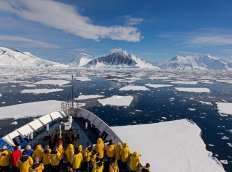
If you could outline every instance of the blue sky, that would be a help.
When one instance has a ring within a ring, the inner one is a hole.
[[[63,62],[71,60],[76,53],[83,52],[95,56],[99,56],[109,54],[112,49],[119,48],[126,50],[135,54],[146,60],[155,61],[166,60],[178,54],[183,55],[195,55],[210,54],[217,57],[232,60],[232,0],[145,0],[141,1],[135,0],[73,0],[66,1],[38,0],[0,0],[0,46],[10,47],[23,51],[28,51],[40,57],[55,61]]]

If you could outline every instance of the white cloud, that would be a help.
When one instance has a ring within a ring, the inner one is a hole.
[[[21,47],[34,48],[59,48],[59,46],[57,46],[57,45],[45,42],[31,39],[23,37],[18,36],[6,35],[0,35],[0,43],[9,42],[11,42],[16,43],[14,42],[21,43],[17,45]]]
[[[140,18],[133,17],[129,16],[125,16],[126,22],[127,25],[132,26],[138,25],[144,22],[144,19]]]
[[[41,0],[37,1],[25,0],[13,0],[9,1],[0,1],[0,9],[15,14],[20,17],[27,20],[40,23],[47,26],[61,30],[79,36],[83,38],[91,39],[99,41],[101,39],[105,38],[109,38],[113,40],[122,40],[126,41],[137,42],[141,40],[141,34],[136,27],[127,26],[129,27],[119,26],[101,26],[93,24],[88,17],[85,17],[78,13],[78,12],[73,6],[69,5],[59,2],[51,0]]]
[[[232,45],[232,35],[218,34],[213,34],[211,35],[197,35],[190,37],[189,41],[188,42],[188,43],[196,45],[205,46],[219,46],[228,45]]]

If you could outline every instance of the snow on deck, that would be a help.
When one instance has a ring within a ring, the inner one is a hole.
[[[118,90],[123,91],[131,91],[129,90],[136,91],[147,91],[151,89],[148,89],[148,88],[144,86],[139,86],[129,85],[124,87],[123,87]]]
[[[191,123],[186,120],[175,120],[177,121],[163,122],[153,124],[135,125],[112,127],[111,128],[123,141],[128,143],[130,148],[132,152],[135,151],[139,152],[142,156],[141,157],[141,161],[144,166],[148,161],[151,165],[151,171],[158,172],[221,172],[225,172],[222,166],[210,156],[210,152],[206,151],[206,146],[200,136],[201,130],[197,125]]]
[[[32,84],[43,85],[60,85],[58,86],[69,84],[69,81],[63,80],[43,80],[39,81]]]
[[[186,92],[202,93],[210,93],[210,90],[207,88],[194,88],[180,87],[175,87],[175,88],[177,91]]]
[[[103,99],[98,99],[98,102],[102,104],[103,106],[107,105],[118,106],[130,106],[130,105],[133,100],[133,96],[115,96],[117,95],[107,98]]]
[[[47,100],[49,101],[43,101],[28,103],[26,103],[14,105],[2,107],[0,107],[0,119],[9,118],[19,118],[29,116],[38,116],[42,115],[47,114],[54,111],[60,110],[61,105],[61,101],[51,100]]]
[[[218,111],[221,116],[230,115],[232,115],[232,103],[220,102],[216,102]]]
[[[63,91],[63,89],[25,89],[21,91],[21,93],[25,93],[38,94],[44,94],[48,93],[57,92]]]
[[[77,100],[82,100],[93,99],[105,97],[102,95],[81,95],[77,98],[74,99]]]
[[[168,87],[172,87],[174,85],[162,84],[144,84],[149,87],[156,88]]]

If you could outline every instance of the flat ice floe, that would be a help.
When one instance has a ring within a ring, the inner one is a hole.
[[[127,142],[132,151],[138,151],[141,155],[141,161],[144,166],[148,161],[151,165],[151,171],[170,172],[224,172],[224,170],[220,163],[215,161],[210,155],[210,152],[206,151],[206,146],[200,136],[201,130],[197,125],[191,123],[186,120],[175,120],[177,121],[163,122],[153,124],[135,125],[127,126],[111,127],[116,134],[121,138],[123,142]]]
[[[149,87],[156,88],[168,87],[172,87],[174,85],[162,84],[144,84]]]
[[[212,106],[214,105],[210,102],[199,101],[199,103],[204,104],[202,105],[207,105]]]
[[[21,91],[21,93],[25,93],[38,94],[43,94],[55,92],[63,91],[63,89],[25,89]]]
[[[232,103],[220,102],[216,102],[218,111],[221,116],[230,115],[232,115]]]
[[[43,80],[39,81],[32,84],[43,85],[59,85],[59,86],[68,84],[69,82],[70,81],[62,80]]]
[[[82,100],[93,99],[105,97],[102,95],[81,95],[77,98],[74,99],[77,100]]]
[[[43,101],[28,103],[14,105],[2,107],[0,107],[0,119],[9,118],[20,118],[30,116],[39,116],[44,115],[48,113],[50,113],[54,111],[60,110],[61,105],[61,101],[51,100],[47,100],[49,101]]]
[[[189,85],[194,85],[198,83],[197,81],[173,81],[169,83],[176,84],[181,84],[186,85],[184,84]]]
[[[128,85],[130,86],[126,86],[119,89],[121,91],[131,91],[129,90],[136,91],[146,91],[151,90],[144,86],[140,86]]]
[[[81,77],[75,77],[75,80],[84,81],[91,81],[91,79],[87,77],[83,76],[79,76]]]
[[[133,100],[133,96],[113,96],[108,98],[102,99],[98,99],[98,102],[102,104],[103,106],[105,105],[120,106],[130,106],[130,105]]]
[[[187,92],[202,93],[210,93],[210,90],[207,88],[193,88],[179,87],[175,87],[176,90],[182,92]]]

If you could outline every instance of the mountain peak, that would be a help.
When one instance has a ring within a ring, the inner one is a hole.
[[[2,47],[0,47],[0,66],[17,67],[56,67],[65,67],[65,65],[59,63],[46,60],[40,58],[28,52],[23,52],[13,49]]]
[[[119,49],[116,50],[112,51],[112,53],[108,55],[101,57],[96,58],[90,61],[86,66],[87,67],[96,67],[94,68],[103,67],[110,67],[114,66],[115,67],[138,68],[147,68],[151,69],[157,68],[154,66],[149,62],[141,59],[133,54],[127,52],[127,51]]]

